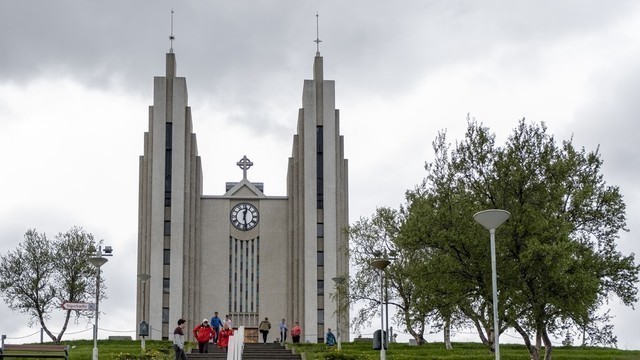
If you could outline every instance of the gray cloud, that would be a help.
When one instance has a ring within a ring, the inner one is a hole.
[[[132,307],[135,282],[135,226],[137,157],[142,151],[142,134],[147,123],[146,106],[152,103],[153,76],[164,75],[164,54],[169,48],[170,8],[175,9],[175,44],[179,76],[186,76],[207,186],[219,190],[212,176],[233,180],[237,173],[218,174],[216,168],[233,168],[239,151],[256,160],[256,177],[284,180],[285,162],[295,128],[303,80],[310,78],[316,47],[316,10],[320,15],[320,51],[324,57],[325,77],[336,80],[337,98],[350,166],[351,219],[370,215],[376,206],[400,204],[404,191],[419,182],[435,131],[448,127],[452,139],[463,136],[455,131],[464,125],[464,114],[471,113],[501,133],[508,133],[520,116],[551,123],[561,139],[574,132],[576,145],[591,149],[600,143],[608,182],[621,186],[629,207],[630,233],[621,238],[625,251],[639,251],[630,236],[637,231],[639,164],[635,143],[638,83],[638,31],[622,30],[621,25],[638,23],[638,4],[629,0],[606,6],[595,0],[502,2],[498,1],[348,1],[241,0],[232,2],[116,0],[105,2],[31,0],[7,2],[0,13],[0,89],[26,88],[35,83],[66,79],[93,90],[141,101],[139,113],[119,113],[113,118],[96,120],[97,115],[111,110],[112,104],[97,101],[89,113],[67,123],[74,98],[49,111],[47,119],[35,119],[30,132],[17,131],[22,109],[13,107],[14,96],[0,97],[0,137],[0,143],[21,139],[2,153],[3,172],[0,181],[2,194],[0,240],[1,252],[14,248],[29,227],[58,232],[77,224],[114,244],[118,253],[107,266],[111,297],[104,310],[125,318],[116,307]],[[552,83],[544,82],[551,52],[560,63],[580,65],[595,61],[558,48],[568,44],[603,45],[593,39],[603,35],[615,56],[606,64],[592,64],[581,107],[563,111],[571,117],[561,118],[537,95],[549,93],[556,97],[568,96],[555,88],[563,88],[574,78],[559,76]],[[14,329],[16,320],[1,305],[0,329]],[[46,98],[25,100],[24,109],[50,106]],[[274,176],[270,158],[281,158],[282,174]],[[91,177],[83,183],[76,172],[79,168]],[[69,141],[83,140],[81,148],[69,146]],[[59,141],[42,142],[48,132]],[[105,212],[85,204],[98,201]],[[527,92],[535,86],[546,86],[539,93]],[[265,183],[270,192],[275,181]],[[96,199],[83,196],[94,191]],[[42,200],[50,192],[57,196]],[[627,54],[618,50],[629,46]],[[48,163],[56,166],[47,172]]]

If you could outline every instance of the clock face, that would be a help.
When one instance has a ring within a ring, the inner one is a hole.
[[[232,208],[230,215],[230,220],[233,226],[238,229],[243,231],[247,231],[253,229],[257,224],[259,220],[259,214],[257,208],[253,205],[249,203],[239,203]]]

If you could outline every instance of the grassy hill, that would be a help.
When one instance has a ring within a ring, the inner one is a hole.
[[[392,344],[386,353],[388,360],[491,360],[495,357],[483,346],[477,343],[453,343],[454,350],[445,350],[443,343],[430,343],[420,347],[403,344]],[[167,341],[146,341],[147,352],[141,352],[140,341],[100,340],[98,346],[100,359],[126,360],[131,359],[173,359],[173,352],[171,343]],[[306,360],[376,360],[380,358],[379,352],[372,349],[370,343],[342,343],[342,351],[338,351],[336,347],[328,347],[323,344],[287,344],[298,353],[305,353]],[[584,347],[559,347],[553,349],[553,360],[640,360],[640,350],[628,351],[609,348]],[[71,346],[70,359],[75,360],[88,360],[92,359],[93,341],[88,340],[62,342]],[[501,345],[501,360],[520,360],[529,358],[526,348],[521,345]]]
[[[453,350],[446,350],[443,343],[430,343],[419,347],[406,344],[392,344],[386,352],[387,360],[481,360],[493,360],[494,356],[487,348],[478,343],[453,343]],[[300,344],[295,346],[297,352],[306,354],[306,360],[357,360],[376,360],[380,358],[379,352],[372,349],[371,343],[347,343],[342,345],[342,351],[338,352],[335,347],[329,348],[323,344]],[[584,347],[560,347],[552,349],[553,360],[569,359],[574,360],[640,360],[640,351],[627,351],[608,348]],[[500,345],[501,360],[516,360],[529,359],[528,350],[522,345]]]

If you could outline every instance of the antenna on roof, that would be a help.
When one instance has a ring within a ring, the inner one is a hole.
[[[172,8],[171,13],[171,26],[169,39],[170,41],[170,48],[169,52],[172,53],[173,53],[173,41],[175,40],[175,36],[173,34],[173,17],[174,11]]]
[[[319,15],[320,14],[316,13],[316,23],[317,37],[314,41],[317,45],[317,49],[316,56],[320,56],[319,47],[320,42],[322,42],[319,38]]]

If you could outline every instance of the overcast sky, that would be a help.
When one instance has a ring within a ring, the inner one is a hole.
[[[575,146],[593,150],[600,145],[606,182],[620,187],[626,201],[629,233],[620,234],[619,249],[626,254],[640,250],[637,235],[640,228],[640,161],[637,154],[640,75],[640,4],[636,1],[460,1],[293,1],[112,0],[107,2],[87,1],[4,1],[0,19],[0,254],[16,248],[27,229],[34,228],[51,237],[77,224],[114,247],[114,255],[104,267],[109,296],[102,304],[101,335],[135,335],[134,297],[136,274],[138,187],[138,158],[143,152],[143,134],[148,128],[148,106],[152,104],[153,77],[164,75],[165,53],[169,51],[170,10],[175,9],[174,28],[178,75],[186,77],[204,175],[205,195],[223,195],[225,181],[240,181],[243,172],[234,165],[245,154],[256,164],[247,173],[251,181],[264,182],[266,195],[285,195],[286,168],[301,102],[303,80],[312,77],[317,11],[325,78],[336,80],[336,101],[349,165],[351,222],[371,215],[377,206],[399,206],[406,192],[424,178],[424,162],[433,159],[431,143],[439,130],[446,129],[452,141],[463,138],[467,113],[492,128],[501,145],[521,118],[545,123],[559,141],[573,137]],[[610,302],[620,349],[640,349],[637,327],[640,314],[613,297]],[[28,319],[0,303],[0,332],[14,342],[38,330],[25,326]],[[68,329],[66,338],[92,337],[85,321]],[[478,341],[478,336],[462,333],[457,338]],[[518,341],[518,337],[505,336],[502,341]],[[441,334],[429,338],[441,342]]]

